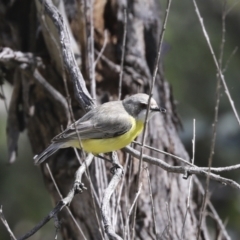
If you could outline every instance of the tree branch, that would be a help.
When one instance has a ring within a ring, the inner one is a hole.
[[[30,65],[34,65],[38,67],[43,66],[42,59],[39,57],[34,56],[34,54],[30,53],[25,53],[18,51],[14,51],[10,48],[6,47],[2,48],[0,48],[0,63],[2,63],[5,65],[13,65],[14,67],[14,63],[18,64],[25,63]]]
[[[208,34],[204,25],[203,18],[202,18],[198,8],[197,4],[195,0],[193,0],[193,2],[197,16],[199,20],[200,24],[202,28],[203,34],[205,38],[212,56],[217,69],[217,71],[224,87],[226,95],[227,95],[228,99],[238,123],[240,126],[240,119],[236,109],[235,106],[234,102],[231,97],[228,87],[226,83],[225,78],[223,74],[223,72],[220,67],[215,54],[209,38]]]
[[[2,206],[1,205],[0,212],[0,218],[2,222],[7,230],[10,236],[11,240],[16,240],[16,238],[10,228],[4,215],[2,210]]]
[[[64,66],[66,70],[69,74],[74,86],[75,96],[81,106],[85,111],[89,111],[94,105],[94,103],[86,87],[85,82],[81,73],[78,66],[73,53],[70,46],[70,40],[68,31],[66,26],[61,15],[56,8],[50,1],[46,0],[36,0],[38,4],[40,4],[43,9],[43,13],[46,13],[51,20],[55,27],[55,29],[58,33],[59,40]],[[38,13],[41,14],[41,12]]]
[[[70,121],[70,114],[68,108],[68,104],[66,100],[61,93],[54,88],[49,84],[38,70],[39,69],[35,69],[33,75],[35,79],[46,91],[50,93],[51,97],[53,97],[56,101],[62,105],[65,111],[65,113],[67,117],[68,121]]]
[[[143,161],[144,161],[149,163],[160,167],[168,172],[178,173],[179,174],[183,174],[187,177],[192,174],[199,175],[207,177],[209,174],[210,179],[214,180],[237,189],[240,190],[240,185],[236,182],[230,179],[224,178],[220,176],[213,173],[209,173],[202,169],[202,168],[195,166],[186,167],[182,166],[172,166],[165,162],[159,159],[143,154]],[[135,157],[135,158],[140,159],[140,152],[128,146],[124,148],[124,151],[130,154]]]
[[[110,199],[117,186],[123,175],[123,169],[119,167],[117,168],[116,169],[114,175],[111,180],[109,184],[104,193],[104,194],[101,207],[101,211],[104,225],[105,231],[110,239],[115,240],[122,240],[122,238],[116,234],[113,227],[111,223],[110,212],[109,213],[110,205]],[[113,151],[112,155],[114,159],[113,159],[115,164],[119,162],[118,160],[117,153]]]

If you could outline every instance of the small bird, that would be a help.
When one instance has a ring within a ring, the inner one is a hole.
[[[105,103],[91,110],[78,120],[52,139],[51,144],[41,153],[34,157],[35,164],[40,164],[59,149],[62,148],[73,147],[82,149],[89,153],[96,155],[102,153],[106,153],[121,149],[131,143],[142,131],[144,127],[144,122],[146,117],[148,105],[149,95],[141,93],[125,98],[123,101],[114,101]],[[149,119],[157,112],[166,112],[165,108],[159,108],[155,100],[151,98],[149,113],[148,118]],[[79,143],[79,137],[81,141]]]

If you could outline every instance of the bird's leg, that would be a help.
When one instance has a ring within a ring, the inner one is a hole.
[[[98,154],[97,156],[96,154],[96,157],[104,160],[109,162],[113,162],[111,160],[103,156]]]
[[[82,193],[83,191],[83,190],[87,189],[81,181],[83,173],[87,170],[86,169],[91,163],[94,157],[94,155],[89,153],[87,157],[81,166],[79,167],[75,173],[75,178],[73,186],[70,190],[66,197],[60,201],[63,203],[63,206],[69,206],[72,201],[73,197],[74,199],[75,194]]]
[[[186,169],[184,175],[183,174],[183,179],[186,179],[184,180],[189,179],[187,178],[193,174],[189,173],[188,169]]]
[[[122,170],[122,174],[124,174],[124,170],[120,163],[119,162],[118,156],[116,151],[112,151],[114,152],[109,153],[110,159],[111,157],[111,161],[113,165],[113,166],[110,170],[110,171],[113,175],[115,173],[117,168],[120,168]]]
[[[83,173],[84,173],[91,163],[94,157],[92,154],[88,154],[88,155],[83,163],[78,169],[75,174],[75,180],[73,186],[68,195],[66,198],[67,200],[68,198],[68,196],[73,196],[71,195],[73,194],[82,193],[86,188],[82,182],[81,183]],[[71,201],[70,199],[70,201],[69,204]],[[72,191],[72,194],[71,193]]]
[[[114,152],[107,153],[107,155],[111,158],[109,159],[101,155],[97,155],[97,157],[109,162],[110,162],[114,165],[113,166],[110,170],[111,173],[114,174],[117,168],[121,168],[122,172],[123,173],[124,173],[124,169],[123,168],[120,164],[118,158],[117,154],[114,150]]]

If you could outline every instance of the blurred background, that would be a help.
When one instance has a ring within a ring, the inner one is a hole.
[[[196,15],[192,1],[173,1],[170,12],[163,49],[163,57],[165,76],[172,86],[174,96],[183,127],[179,132],[182,140],[191,157],[192,154],[193,119],[196,119],[196,146],[195,163],[200,166],[207,166],[210,152],[216,97],[216,87],[217,83],[216,68],[201,29],[199,21]],[[18,161],[10,166],[7,162],[6,127],[7,112],[4,103],[1,99],[0,104],[0,203],[3,207],[3,212],[16,236],[20,236],[30,229],[50,211],[52,207],[51,200],[44,186],[40,171],[37,167],[33,165],[31,148],[25,131],[21,134],[19,144]],[[225,74],[226,81],[237,110],[240,113],[240,49],[229,59],[235,48],[239,47],[240,37],[240,2],[231,0],[227,1],[209,0],[208,2],[198,1],[199,8],[216,55],[218,57],[220,53],[220,47],[222,35],[222,16],[224,2],[227,10],[231,9],[226,17],[226,31],[223,55],[223,67],[229,61]],[[240,163],[240,129],[223,88],[221,88],[219,115],[215,153],[213,160],[213,166],[227,166]],[[240,191],[211,181],[210,189],[212,201],[224,223],[232,239],[239,239],[240,233],[239,225],[240,221]],[[53,239],[55,234],[53,227],[54,223],[50,222],[40,231],[30,239],[36,240],[41,239]],[[230,178],[240,183],[240,170],[222,174],[222,176]],[[3,87],[6,98],[7,105],[9,105],[12,89],[6,82]],[[10,239],[2,224],[0,224],[0,240]],[[160,0],[162,10],[166,5],[166,0]],[[206,180],[201,179],[204,185]]]

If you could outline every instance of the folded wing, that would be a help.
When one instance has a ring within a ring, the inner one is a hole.
[[[85,115],[80,119],[71,125],[64,131],[52,139],[52,142],[56,142],[69,141],[73,140],[78,139],[77,131],[81,139],[95,139],[110,138],[118,136],[123,134],[130,130],[132,126],[132,118],[125,110],[120,102],[109,102],[98,107],[92,110]]]

